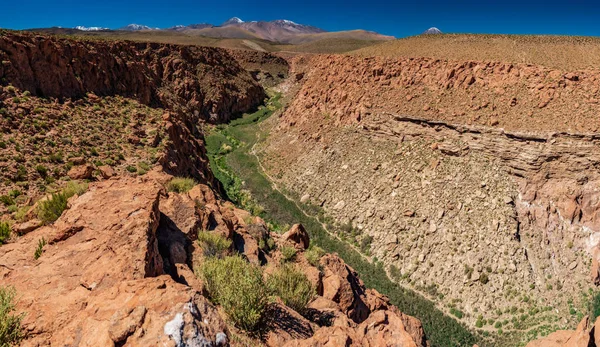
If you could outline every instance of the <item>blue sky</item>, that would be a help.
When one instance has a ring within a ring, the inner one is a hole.
[[[216,25],[235,15],[247,21],[256,20],[288,19],[299,23],[313,25],[331,31],[361,28],[399,37],[417,34],[434,25],[445,32],[528,34],[548,34],[600,36],[600,1],[497,1],[493,2],[479,1],[404,1],[378,0],[362,1],[350,0],[318,1],[314,0],[296,1],[272,1],[262,0],[252,1],[230,0],[210,1],[194,0],[130,0],[61,0],[19,0],[15,1],[3,0],[0,27],[14,29],[57,26],[72,27],[79,25],[117,28],[130,23],[144,24],[155,27],[167,27],[175,25],[208,22]]]

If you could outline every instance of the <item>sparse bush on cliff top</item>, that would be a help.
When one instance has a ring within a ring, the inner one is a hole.
[[[14,313],[15,309],[14,300],[16,293],[13,287],[0,287],[0,346],[5,347],[18,345],[23,337],[23,334],[21,326],[22,315],[17,315]]]
[[[187,192],[193,188],[196,184],[194,180],[190,178],[176,177],[171,180],[168,185],[167,188],[169,191],[179,193],[183,193]]]
[[[298,270],[291,264],[285,264],[268,277],[267,281],[267,285],[272,294],[278,296],[287,306],[300,313],[304,312],[308,304],[313,298],[315,294],[315,290],[310,282],[304,273]]]
[[[227,239],[221,235],[213,232],[205,231],[200,231],[198,234],[198,245],[203,249],[203,254],[208,257],[221,257],[225,251],[229,249],[231,245],[231,240]]]
[[[0,222],[0,245],[2,245],[10,236],[10,225],[7,223],[9,222]]]
[[[290,246],[282,246],[280,249],[280,250],[282,254],[282,262],[286,262],[290,261],[294,259],[297,253],[296,249],[294,247]]]
[[[75,195],[82,195],[87,189],[87,184],[83,183],[79,183],[71,181],[67,185],[62,191],[52,194],[50,198],[39,203],[37,210],[39,219],[45,223],[51,223],[55,221],[60,217],[62,213],[67,207],[67,203],[68,199]]]
[[[199,269],[199,273],[205,283],[207,290],[212,301],[221,306],[235,325],[240,328],[249,331],[257,330],[261,322],[268,303],[268,293],[259,267],[249,263],[240,256],[231,256],[220,259],[216,258],[208,258]]]
[[[325,251],[321,248],[317,246],[312,246],[311,244],[311,246],[304,254],[307,260],[310,264],[314,266],[318,266],[321,258],[325,253]]]

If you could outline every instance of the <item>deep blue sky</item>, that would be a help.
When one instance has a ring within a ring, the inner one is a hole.
[[[256,20],[288,19],[299,23],[313,25],[331,31],[361,28],[399,37],[418,34],[433,25],[446,32],[529,34],[552,34],[600,36],[600,1],[513,1],[497,1],[487,4],[485,0],[473,1],[443,1],[439,0],[411,1],[372,0],[368,1],[340,0],[269,1],[265,0],[250,1],[232,0],[208,1],[194,0],[78,0],[2,0],[2,14],[0,18],[0,27],[14,29],[34,28],[55,26],[72,27],[79,25],[117,28],[130,23],[144,24],[155,27],[167,27],[175,25],[206,22],[218,24],[235,15],[247,21]]]

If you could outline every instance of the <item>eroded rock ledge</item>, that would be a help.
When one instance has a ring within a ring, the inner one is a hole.
[[[20,238],[16,242],[0,247],[0,276],[3,284],[14,286],[19,294],[18,310],[26,314],[23,323],[27,336],[22,346],[65,345],[92,346],[147,346],[156,345],[179,346],[221,346],[230,344],[232,330],[219,310],[204,297],[202,284],[190,268],[202,261],[201,251],[195,242],[198,230],[206,230],[223,235],[234,241],[234,247],[250,261],[270,266],[281,258],[280,251],[265,253],[259,247],[253,229],[268,229],[260,218],[251,219],[248,213],[218,199],[208,186],[198,185],[187,193],[167,193],[163,185],[171,176],[155,170],[140,178],[115,178],[93,184],[86,193],[69,201],[70,207],[55,224],[40,228]],[[318,290],[318,296],[309,306],[313,316],[330,318],[309,320],[279,302],[274,308],[273,322],[262,343],[271,346],[351,345],[356,346],[426,346],[427,342],[419,321],[398,311],[385,297],[374,290],[366,289],[355,272],[336,255],[325,255],[319,263],[322,270],[309,264],[303,253],[304,245],[299,244],[296,262]],[[296,245],[292,238],[271,234],[278,245]],[[42,238],[48,241],[40,258],[36,260],[33,256],[38,242]],[[278,324],[283,317],[287,320],[288,324]]]

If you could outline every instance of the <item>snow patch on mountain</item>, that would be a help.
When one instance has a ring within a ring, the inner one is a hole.
[[[109,28],[101,27],[91,27],[81,26],[77,26],[73,29],[84,31],[97,31],[110,30]]]
[[[244,23],[244,21],[237,17],[233,17],[223,23],[222,26],[224,26],[236,24],[240,24]]]
[[[441,34],[442,32],[442,31],[435,27],[432,27],[423,32],[423,34]]]
[[[159,28],[154,28],[144,25],[134,24],[130,24],[126,26],[119,29],[120,30],[129,31],[133,31],[152,30],[159,30]]]

